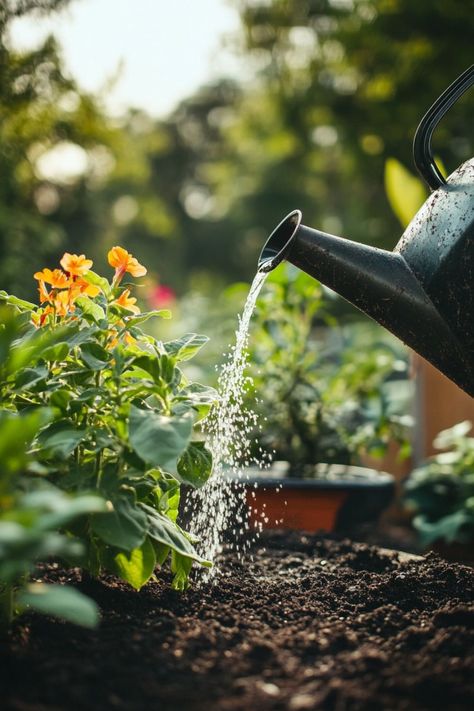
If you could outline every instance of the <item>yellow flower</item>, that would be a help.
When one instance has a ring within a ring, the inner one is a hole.
[[[84,254],[80,255],[72,254],[66,252],[60,261],[60,264],[67,273],[72,276],[82,276],[88,272],[93,265],[93,261],[86,258]]]
[[[40,280],[38,289],[39,293],[39,299],[41,304],[47,302],[51,302],[52,299],[52,295],[50,294],[46,288],[45,282]]]
[[[124,336],[124,340],[127,345],[133,345],[136,343],[136,339],[128,332],[125,332]]]
[[[119,342],[118,337],[118,333],[117,329],[110,329],[108,332],[108,342],[106,348],[110,349],[114,348],[118,343]]]
[[[113,328],[108,330],[108,342],[105,348],[111,349],[115,348],[120,342],[119,335],[119,331],[115,328]],[[127,331],[123,332],[121,337],[124,343],[128,345],[132,345],[136,343],[136,339]],[[125,325],[125,321],[119,320],[116,325],[122,329]]]
[[[131,255],[127,250],[119,246],[114,246],[108,253],[108,261],[111,266],[115,268],[115,281],[118,282],[122,279],[123,275],[127,272],[136,277],[144,276],[147,272],[146,268],[138,262],[136,258]]]
[[[52,270],[45,268],[40,272],[36,272],[33,277],[41,282],[50,284],[54,288],[61,289],[68,288],[71,282],[67,275],[59,269]]]
[[[120,295],[118,299],[114,302],[119,306],[131,312],[136,314],[140,313],[139,307],[135,305],[137,300],[135,297],[130,297],[130,289],[125,289]]]
[[[74,305],[72,302],[71,293],[68,291],[59,291],[54,298],[54,306],[56,315],[63,317],[68,315],[69,311],[74,311],[75,309]]]
[[[98,286],[91,284],[84,279],[78,278],[71,287],[71,296],[73,300],[79,296],[83,294],[93,298],[99,294],[101,290]]]
[[[32,312],[31,321],[36,328],[42,327],[47,319],[48,315],[54,315],[54,310],[52,306],[49,305],[42,309],[36,312]]]

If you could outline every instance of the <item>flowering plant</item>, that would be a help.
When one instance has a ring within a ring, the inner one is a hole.
[[[194,438],[194,424],[205,416],[216,395],[213,389],[188,381],[178,364],[189,359],[208,341],[206,337],[192,333],[164,343],[144,333],[140,327],[151,317],[170,318],[168,310],[157,310],[141,313],[129,284],[122,283],[126,274],[136,277],[146,275],[146,269],[121,246],[110,249],[107,260],[115,272],[111,281],[91,271],[92,261],[83,255],[65,253],[60,262],[62,269],[44,269],[34,274],[39,286],[39,307],[0,291],[0,298],[14,309],[23,328],[16,345],[30,357],[17,359],[16,367],[0,373],[3,408],[17,412],[48,408],[53,417],[34,438],[31,450],[34,457],[33,473],[68,493],[95,492],[105,500],[108,510],[85,516],[62,529],[81,540],[86,550],[81,565],[95,576],[105,569],[116,574],[139,590],[153,575],[155,568],[170,559],[174,588],[185,589],[193,561],[210,565],[196,553],[191,536],[176,524],[181,483],[202,487],[212,471],[212,456],[203,442]]]

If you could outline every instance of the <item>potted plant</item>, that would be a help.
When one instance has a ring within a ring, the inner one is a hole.
[[[391,440],[400,443],[402,456],[408,454],[407,428],[411,419],[403,415],[409,390],[406,378],[406,364],[389,340],[379,332],[354,324],[347,328],[341,328],[337,315],[341,305],[337,298],[308,276],[288,265],[282,265],[268,277],[257,304],[250,341],[253,386],[248,395],[249,402],[254,398],[260,415],[260,429],[254,432],[254,455],[256,459],[270,455],[275,463],[266,471],[251,470],[247,496],[253,522],[258,525],[319,530],[332,530],[375,518],[392,497],[395,484],[391,475],[360,466],[363,454],[382,457]]]
[[[461,560],[472,560],[472,544],[474,540],[474,437],[469,435],[472,431],[472,422],[463,421],[448,429],[439,432],[433,443],[434,447],[440,451],[426,460],[410,474],[405,483],[405,493],[404,497],[408,507],[415,513],[413,524],[419,536],[421,544],[426,548],[434,548],[444,556]]]

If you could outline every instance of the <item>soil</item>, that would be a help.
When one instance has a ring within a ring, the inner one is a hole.
[[[97,600],[102,609],[102,625],[93,632],[35,615],[19,619],[9,641],[0,645],[0,708],[21,711],[156,709],[163,711],[267,711],[304,711],[312,709],[389,711],[427,709],[474,709],[474,569],[444,562],[433,554],[422,560],[400,561],[396,554],[385,553],[370,545],[306,535],[274,532],[266,534],[254,551],[253,561],[242,564],[231,551],[226,554],[217,584],[194,587],[182,595],[169,589],[163,580],[149,584],[138,594],[112,578],[81,583],[78,571],[47,570],[45,577],[73,582]]]

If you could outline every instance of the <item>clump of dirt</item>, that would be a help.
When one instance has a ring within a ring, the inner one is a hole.
[[[195,587],[183,594],[173,592],[162,582],[148,584],[139,594],[112,578],[82,583],[78,571],[46,570],[46,578],[72,582],[97,600],[102,609],[102,624],[97,631],[86,631],[68,624],[32,615],[19,621],[9,643],[0,645],[1,708],[19,711],[41,711],[156,708],[162,711],[242,711],[247,710],[304,711],[313,709],[414,711],[430,709],[471,710],[474,696],[474,570],[445,562],[431,554],[426,559],[400,562],[396,556],[367,545],[309,535],[278,533],[266,534],[245,566],[231,552],[224,554],[217,584]]]

